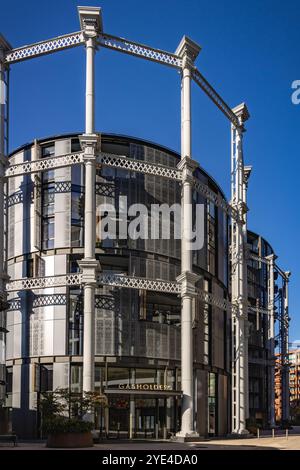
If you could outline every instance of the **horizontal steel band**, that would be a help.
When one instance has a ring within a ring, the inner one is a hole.
[[[120,168],[126,170],[143,173],[146,174],[159,176],[171,179],[181,180],[181,171],[177,169],[157,164],[150,163],[134,159],[129,158],[124,156],[116,155],[108,153],[100,153],[97,158],[97,162],[105,166]]]
[[[29,278],[19,279],[10,281],[7,285],[7,292],[10,292],[26,290],[31,290],[48,288],[70,286],[77,285],[81,284],[82,277],[81,273],[75,273],[77,274],[72,274],[52,276],[47,277]]]
[[[196,291],[198,295],[200,300],[208,304],[219,308],[223,310],[226,310],[231,311],[232,307],[232,304],[227,300],[223,298],[214,296],[213,294],[208,292],[201,289],[196,289]]]
[[[195,66],[192,72],[192,77],[199,86],[209,97],[223,113],[232,123],[236,128],[240,128],[240,124],[238,118],[232,110],[225,102],[221,97],[213,88],[209,83],[203,76]]]
[[[97,277],[97,284],[110,286],[120,288],[126,288],[144,290],[175,294],[179,295],[181,291],[181,287],[178,282],[172,281],[156,280],[119,274],[114,274],[100,273]],[[34,290],[47,288],[82,285],[82,277],[81,273],[73,274],[61,275],[50,277],[20,279],[9,282],[7,287],[7,291],[10,292],[26,290]],[[230,302],[220,297],[217,297],[207,292],[197,288],[197,293],[200,300],[213,306],[215,306],[224,310],[231,310],[232,306]]]
[[[173,67],[178,68],[182,68],[182,59],[176,55],[162,50],[157,49],[141,44],[131,41],[115,36],[107,34],[101,34],[97,41],[100,46],[128,54],[148,60],[156,62]]]
[[[43,41],[29,45],[18,48],[13,49],[7,52],[5,58],[5,62],[10,64],[21,61],[52,53],[61,50],[78,46],[79,45],[84,44],[84,39],[82,34],[80,30],[80,32],[71,33],[48,40]]]
[[[56,157],[50,157],[37,160],[33,161],[29,161],[9,166],[6,170],[5,175],[7,177],[13,177],[23,175],[23,174],[34,173],[47,170],[65,167],[75,164],[83,163],[83,153],[81,152],[58,156]]]
[[[172,281],[154,280],[144,278],[129,276],[125,276],[117,274],[108,274],[102,273],[98,275],[97,280],[99,284],[128,288],[147,290],[161,292],[177,294],[181,293],[180,292],[180,284]]]
[[[265,264],[269,264],[270,263],[268,259],[252,253],[249,254],[249,259],[251,259]]]
[[[218,207],[219,207],[224,210],[224,212],[237,221],[239,220],[237,211],[229,204],[223,199],[221,195],[217,194],[213,191],[205,184],[198,179],[194,177],[193,185],[195,190],[197,191],[212,202]]]

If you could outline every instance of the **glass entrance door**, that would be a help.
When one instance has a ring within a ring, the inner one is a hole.
[[[155,437],[156,409],[156,399],[140,398],[136,398],[135,403],[135,433],[137,437],[151,438]]]

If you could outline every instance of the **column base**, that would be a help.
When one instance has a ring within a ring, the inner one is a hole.
[[[245,438],[250,437],[250,434],[248,430],[246,429],[244,429],[242,430],[230,433],[226,436],[229,438]]]
[[[195,431],[185,432],[181,431],[171,438],[172,441],[181,442],[186,442],[198,440],[202,440],[204,438],[200,438],[199,434]]]

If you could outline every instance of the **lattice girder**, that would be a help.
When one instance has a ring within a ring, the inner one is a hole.
[[[79,32],[71,33],[47,40],[13,49],[7,52],[5,56],[5,62],[10,64],[45,55],[69,48],[72,48],[84,44],[84,39],[81,31]]]
[[[5,176],[8,177],[12,177],[19,176],[25,174],[34,173],[47,170],[66,167],[71,165],[78,164],[83,162],[83,154],[84,153],[80,152],[75,153],[67,154],[55,157],[50,157],[37,160],[33,161],[28,161],[16,164],[11,165],[6,169]]]
[[[171,53],[161,50],[150,47],[145,45],[122,38],[115,36],[107,34],[100,34],[97,42],[100,46],[104,47],[148,60],[156,62],[179,69],[182,67],[182,59],[175,54]]]
[[[169,167],[157,164],[150,163],[130,158],[123,156],[113,154],[101,152],[97,158],[97,162],[104,166],[114,167],[136,172],[163,177],[176,180],[181,181],[181,171],[176,168]]]

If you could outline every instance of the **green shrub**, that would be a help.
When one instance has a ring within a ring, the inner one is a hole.
[[[87,413],[101,407],[107,407],[107,399],[105,395],[93,392],[73,393],[68,389],[58,389],[52,392],[47,392],[42,395],[40,399],[40,408],[42,416],[42,430],[43,434],[78,433],[90,432],[94,427],[94,423],[89,421],[85,421],[84,418]]]
[[[81,433],[90,432],[94,427],[92,422],[84,421],[74,418],[70,418],[59,416],[54,416],[51,418],[46,419],[43,423],[43,432],[46,434],[53,434],[76,433]]]

